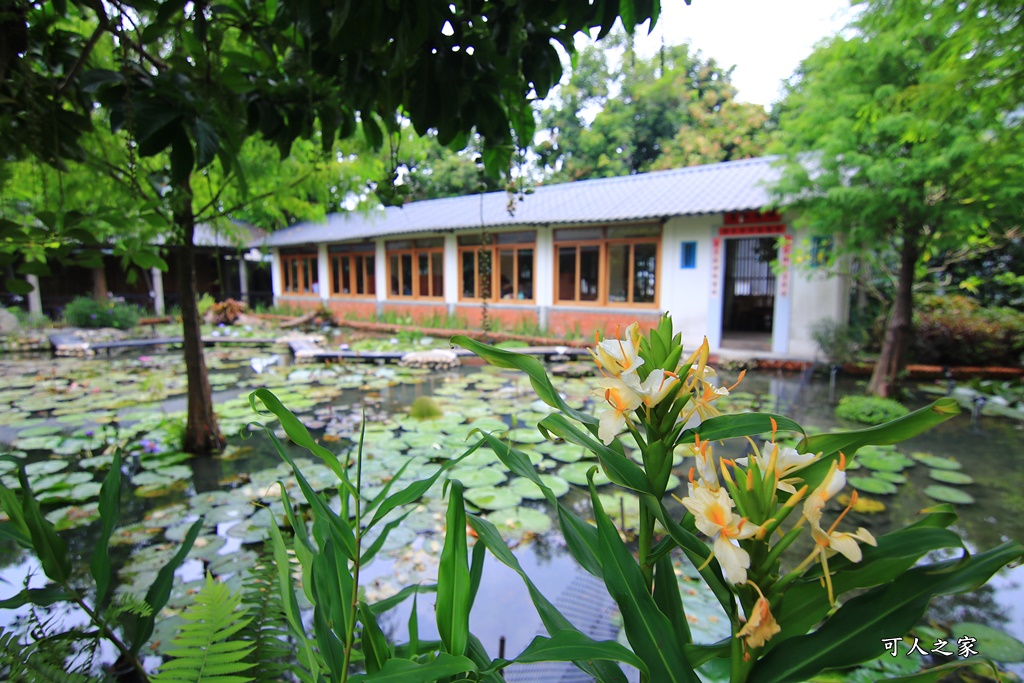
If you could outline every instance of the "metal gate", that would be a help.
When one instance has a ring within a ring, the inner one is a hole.
[[[772,266],[777,257],[776,238],[738,238],[726,240],[726,256],[723,308],[723,332],[748,332],[771,333],[772,329],[776,281]]]

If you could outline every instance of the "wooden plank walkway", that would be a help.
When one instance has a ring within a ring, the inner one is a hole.
[[[374,363],[379,362],[391,362],[396,363],[412,351],[430,351],[426,349],[417,349],[397,351],[356,351],[327,348],[301,340],[296,340],[288,343],[297,362],[332,361],[344,361]],[[531,347],[510,349],[518,353],[543,357],[546,360],[564,361],[590,358],[586,349],[548,346]],[[461,358],[476,356],[471,351],[457,347],[450,350]]]
[[[56,332],[49,336],[50,344],[56,355],[70,356],[81,355],[93,355],[96,351],[129,348],[143,348],[167,345],[179,345],[183,343],[183,337],[162,337],[156,338],[90,342],[73,333],[63,332]],[[285,342],[284,339],[261,338],[205,337],[202,341],[205,346],[226,345],[267,346]]]

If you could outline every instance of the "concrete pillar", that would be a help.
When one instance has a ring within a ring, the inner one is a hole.
[[[538,227],[536,234],[535,255],[534,288],[535,304],[538,310],[538,326],[545,331],[548,326],[548,317],[550,309],[554,302],[555,255],[553,237],[553,229],[549,226]]]
[[[43,315],[43,311],[41,298],[40,284],[37,275],[25,275],[27,282],[31,285],[33,289],[28,295],[29,314]]]
[[[376,298],[379,303],[388,300],[388,285],[387,262],[385,240],[379,237],[376,241],[375,258],[375,278]],[[378,314],[383,314],[383,306],[378,304]]]
[[[249,288],[247,266],[247,262],[243,253],[238,260],[238,265],[240,293],[241,300],[248,306],[249,304]]]
[[[455,305],[458,301],[459,268],[457,239],[454,233],[444,235],[443,283],[444,299],[447,304],[449,314],[454,314]]]
[[[165,315],[166,308],[165,305],[165,297],[163,284],[162,271],[155,267],[151,269],[151,279],[153,289],[151,293],[153,300],[155,314],[159,316]]]
[[[283,292],[283,287],[281,267],[280,253],[278,249],[271,249],[271,272],[272,286],[273,302],[275,306],[280,304],[280,298]]]
[[[317,261],[319,296],[326,306],[326,303],[330,297],[332,286],[330,278],[330,265],[328,251],[328,247],[326,243],[322,243],[317,246]]]

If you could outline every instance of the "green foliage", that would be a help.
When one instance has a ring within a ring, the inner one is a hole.
[[[65,306],[63,312],[66,322],[73,327],[88,328],[112,328],[127,330],[135,327],[142,314],[141,310],[136,306],[122,302],[112,301],[102,302],[89,297],[76,297]]]
[[[896,400],[870,396],[848,395],[841,398],[835,410],[836,415],[841,418],[870,425],[878,425],[907,415],[910,411]]]
[[[215,299],[210,293],[203,293],[201,297],[198,299],[196,304],[198,313],[200,318],[204,318],[209,310],[217,303]]]
[[[31,313],[19,307],[8,307],[6,310],[15,316],[21,329],[34,330],[44,329],[52,325],[52,321],[44,314]]]
[[[602,47],[587,47],[578,55],[571,80],[559,90],[557,102],[541,110],[541,125],[549,131],[550,139],[538,146],[539,159],[553,180],[566,180],[627,175],[631,173],[760,156],[769,137],[766,130],[767,114],[762,106],[735,101],[736,91],[730,80],[730,71],[685,45],[669,46],[648,60],[635,55],[627,37],[617,33],[610,38],[626,49],[620,65],[609,64],[608,55]],[[595,107],[600,109],[589,124],[589,114]]]
[[[241,601],[242,607],[250,617],[245,625],[238,633],[238,639],[251,645],[251,649],[245,661],[253,666],[248,672],[255,683],[274,683],[294,677],[303,683],[313,683],[308,669],[298,661],[297,653],[289,641],[290,636],[286,614],[281,599],[281,592],[277,584],[277,567],[272,557],[264,557],[248,573],[243,589]]]
[[[47,647],[41,642],[35,642],[24,645],[20,643],[18,635],[14,632],[0,628],[0,680],[15,682],[24,681],[31,683],[92,683],[99,680],[78,672],[68,671],[63,658],[64,653],[62,648]]]
[[[730,683],[798,683],[823,671],[870,661],[884,652],[882,641],[867,635],[882,629],[901,634],[910,631],[934,596],[973,590],[1002,566],[1024,556],[1024,547],[1012,542],[972,556],[948,526],[956,520],[949,506],[931,508],[914,524],[876,539],[863,529],[850,534],[820,527],[826,501],[845,487],[842,450],[851,453],[863,445],[893,443],[913,436],[959,412],[949,398],[875,428],[803,438],[796,450],[775,445],[776,431],[801,430],[797,424],[782,417],[759,414],[716,416],[711,404],[717,396],[705,346],[683,361],[680,338],[667,318],[646,336],[631,325],[625,339],[601,341],[594,354],[606,375],[602,383],[609,408],[594,416],[566,406],[537,359],[488,346],[461,336],[452,340],[497,366],[525,371],[538,397],[557,411],[538,423],[542,434],[581,446],[598,456],[604,475],[639,499],[641,512],[637,554],[621,538],[590,481],[593,523],[564,507],[544,484],[525,455],[489,434],[483,439],[510,471],[534,483],[556,509],[567,548],[583,568],[603,580],[623,616],[624,632],[640,665],[621,657],[605,644],[575,643],[569,638],[556,649],[558,660],[590,659],[578,665],[600,681],[617,680],[613,671],[595,671],[598,657],[635,663],[642,681],[696,681],[695,668],[719,659],[729,671]],[[670,556],[684,554],[719,601],[730,622],[732,637],[713,645],[693,644]],[[671,453],[686,445],[697,458],[690,494],[682,501],[687,510],[680,521],[664,506],[665,478],[672,467]],[[482,543],[501,561],[521,573],[548,631],[555,636],[559,618],[484,523],[468,518]],[[812,527],[816,542],[810,555],[782,572],[782,556],[806,526],[798,523],[785,534],[774,534],[795,508]],[[714,460],[710,444],[725,439],[754,437],[770,430],[772,441],[743,461]],[[926,553],[940,549],[959,551],[963,557],[919,566]],[[625,430],[637,444],[643,465],[627,456],[616,433]],[[682,429],[694,415],[703,419],[697,427]],[[696,534],[712,537],[714,553]],[[861,544],[855,553],[848,552],[850,543]]]
[[[1017,366],[1024,362],[1024,312],[1008,307],[981,308],[973,299],[961,295],[924,296],[918,301],[914,324],[914,334],[911,348],[913,357],[917,362],[942,365]]]
[[[181,615],[185,622],[166,651],[166,659],[152,679],[154,683],[248,683],[254,680],[248,673],[253,664],[245,660],[255,646],[244,641],[232,639],[252,620],[244,609],[240,609],[241,595],[233,592],[224,584],[216,581],[207,573],[205,586],[196,594],[192,603]]]
[[[442,417],[444,413],[441,408],[433,398],[425,396],[415,398],[410,407],[409,413],[411,417],[422,420],[425,419],[432,419]]]
[[[840,324],[830,318],[817,321],[811,328],[811,336],[830,364],[841,365],[854,359],[860,346],[859,333],[853,328],[847,325]]]

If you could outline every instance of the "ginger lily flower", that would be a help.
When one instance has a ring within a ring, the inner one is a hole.
[[[752,649],[762,647],[774,635],[780,632],[781,628],[776,621],[770,610],[770,604],[755,584],[748,582],[755,586],[760,596],[751,610],[746,623],[736,635],[741,638],[745,638],[747,646]]]
[[[626,425],[628,413],[638,408],[643,401],[643,397],[620,379],[604,378],[599,381],[601,388],[591,392],[596,396],[604,398],[611,407],[599,414],[599,437],[605,445],[609,445],[615,437]]]
[[[766,441],[761,450],[754,449],[754,459],[763,473],[774,472],[777,484],[776,489],[792,494],[797,493],[794,484],[803,481],[798,477],[790,477],[793,473],[815,462],[818,456],[814,454],[799,454],[795,448],[789,447],[782,447],[771,441]],[[736,460],[737,464],[747,467],[749,459],[745,457]]]
[[[600,369],[612,377],[625,379],[627,375],[635,374],[637,368],[645,362],[638,356],[641,336],[639,323],[635,322],[626,329],[626,338],[598,341],[595,350],[587,349]]]
[[[713,549],[712,556],[717,558],[730,582],[734,584],[746,583],[746,571],[750,564],[750,558],[747,552],[732,542],[752,537],[760,531],[760,527],[744,518],[735,516],[732,511],[734,504],[725,488],[712,491],[703,487],[696,487],[692,495],[682,499],[682,503],[694,515],[697,528],[713,540]]]
[[[804,502],[803,515],[813,527],[819,525],[825,503],[845,487],[846,483],[845,462],[845,457],[841,452],[838,461],[834,461],[822,482]]]
[[[676,376],[659,368],[652,371],[645,381],[640,383],[636,373],[622,376],[623,381],[636,393],[640,395],[644,404],[649,408],[657,406],[666,396],[678,380]]]

